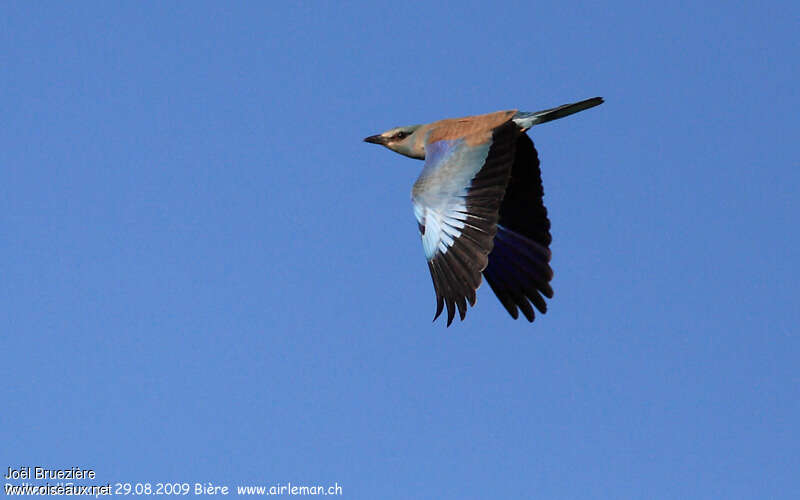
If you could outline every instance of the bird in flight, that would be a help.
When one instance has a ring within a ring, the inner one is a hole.
[[[455,119],[446,119],[427,124],[398,127],[363,139],[406,156],[426,161],[412,189],[412,202],[435,291],[437,304],[434,322],[447,307],[447,327],[452,323],[457,308],[461,321],[465,318],[467,303],[474,307],[482,273],[499,300],[513,318],[518,319],[518,309],[531,323],[535,316],[533,306],[543,315],[548,307],[543,297],[552,298],[550,257],[550,224],[544,204],[538,154],[531,139],[525,132],[532,126],[564,117],[601,104],[603,98],[593,98],[536,112],[503,111]]]

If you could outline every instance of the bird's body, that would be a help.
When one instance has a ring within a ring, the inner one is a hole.
[[[446,304],[448,313],[448,327],[452,322],[457,307],[461,320],[466,316],[467,302],[474,307],[475,293],[481,282],[481,273],[511,316],[517,318],[519,308],[530,322],[535,318],[532,303],[542,314],[547,310],[543,297],[552,298],[550,258],[550,225],[542,199],[543,194],[537,152],[525,131],[534,125],[566,116],[602,103],[602,98],[595,98],[538,112],[503,111],[462,118],[441,120],[429,124],[395,128],[375,136],[368,137],[365,141],[380,144],[401,154],[426,161],[423,169],[412,190],[412,200],[437,298],[436,319]]]

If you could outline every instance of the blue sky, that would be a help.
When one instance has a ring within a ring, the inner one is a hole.
[[[0,103],[4,124],[0,129],[0,315],[3,319],[0,466],[92,467],[99,482],[182,481],[221,484],[341,484],[346,498],[797,498],[800,494],[800,371],[798,238],[798,6],[789,2],[731,3],[557,2],[426,4],[404,2],[284,3],[10,3],[0,6]],[[511,320],[485,285],[463,324],[431,323],[436,304],[408,195],[422,164],[360,141],[393,126],[512,108],[537,110],[597,95],[607,99],[603,106],[531,130],[540,155],[553,236],[554,300],[534,324]]]

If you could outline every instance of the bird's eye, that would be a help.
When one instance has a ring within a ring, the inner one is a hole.
[[[405,131],[399,131],[401,132],[397,132],[393,137],[394,140],[399,140],[403,139],[409,135],[410,135],[410,133]]]

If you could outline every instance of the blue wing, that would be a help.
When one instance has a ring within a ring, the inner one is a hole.
[[[496,296],[514,319],[518,318],[518,308],[530,322],[534,320],[534,307],[544,314],[548,308],[543,297],[552,298],[553,291],[549,283],[553,276],[553,272],[549,265],[550,257],[550,224],[543,201],[543,193],[538,156],[532,141],[526,134],[521,134],[517,140],[510,180],[500,208],[494,246],[483,274]]]
[[[484,143],[470,145],[466,139],[442,140],[426,145],[426,158],[423,170],[412,191],[413,209],[419,225],[423,247],[433,281],[437,299],[436,319],[447,305],[448,317],[447,325],[451,325],[457,306],[460,318],[464,319],[468,302],[474,306],[475,292],[481,282],[481,272],[486,268],[496,232],[500,206],[508,183],[514,158],[514,150],[519,128],[510,121],[493,130],[490,139]]]

